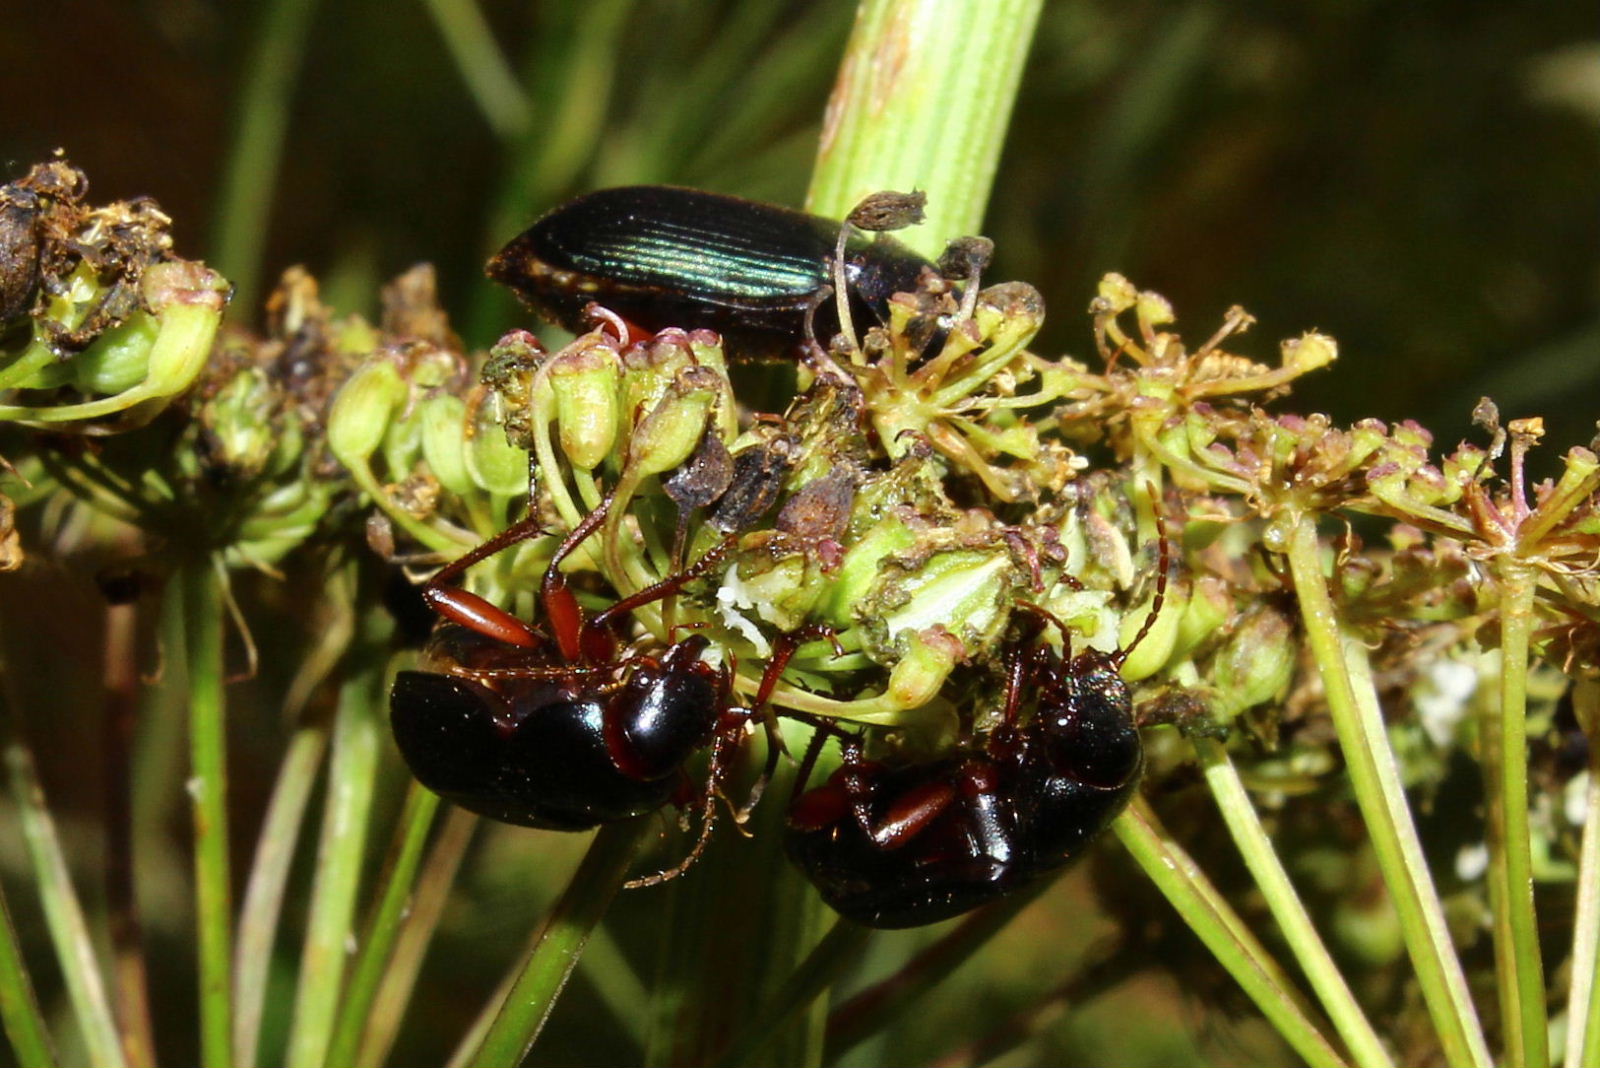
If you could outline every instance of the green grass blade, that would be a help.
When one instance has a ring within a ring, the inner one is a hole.
[[[497,137],[505,141],[513,140],[526,129],[531,119],[531,107],[510,64],[496,43],[491,29],[473,0],[426,0],[426,5],[466,86]]]
[[[1187,853],[1168,836],[1141,797],[1112,825],[1115,832],[1152,881],[1295,1051],[1313,1068],[1334,1068],[1345,1063],[1309,1017],[1302,999],[1294,989],[1293,983]]]
[[[21,1068],[52,1068],[57,1063],[19,946],[4,895],[0,892],[0,1021],[11,1044],[13,1055]]]
[[[1231,760],[1221,742],[1198,736],[1194,741],[1206,778],[1233,838],[1298,963],[1359,1068],[1392,1068],[1393,1062],[1313,926],[1311,919],[1288,877]]]
[[[1600,1064],[1600,974],[1600,746],[1589,745],[1588,786],[1586,792],[1585,822],[1576,884],[1578,896],[1575,912],[1565,1065]],[[1574,681],[1573,703],[1580,724],[1591,739],[1600,727],[1600,682],[1580,678]]]
[[[252,37],[254,48],[246,64],[242,87],[234,107],[235,125],[212,229],[215,262],[234,285],[233,301],[237,307],[255,308],[260,290],[261,257],[282,156],[294,88],[318,0],[271,0],[263,9],[259,30]]]
[[[265,816],[241,910],[234,973],[236,1018],[235,1033],[235,1058],[240,1068],[250,1068],[257,1062],[259,1038],[279,920],[289,873],[304,821],[304,815],[328,741],[328,726],[320,723],[299,727],[291,738],[281,764]]]
[[[840,975],[859,955],[871,933],[867,928],[839,918],[779,990],[777,994],[735,1037],[717,1063],[724,1066],[736,1066],[754,1063],[768,1041],[799,1012],[823,995]]]
[[[356,899],[363,865],[380,748],[386,724],[387,666],[378,635],[371,635],[357,647],[360,666],[340,688],[327,781],[327,799],[287,1057],[290,1068],[319,1068],[327,1054],[345,974],[347,946],[351,938]],[[386,621],[383,613],[369,613],[370,620]]]
[[[447,901],[462,859],[480,822],[475,814],[451,806],[442,829],[428,855],[408,909],[401,916],[389,962],[366,1017],[358,1055],[354,1062],[357,1068],[377,1068],[385,1062],[407,1012],[413,990],[425,956]]]
[[[416,875],[441,800],[414,780],[410,785],[390,853],[379,879],[377,900],[367,920],[328,1051],[327,1062],[332,1065],[356,1064],[364,1028],[389,964],[412,896]]]
[[[580,957],[590,931],[600,920],[623,881],[648,821],[642,819],[602,826],[566,889],[545,920],[534,947],[471,1063],[481,1068],[514,1068],[530,1049]]]
[[[34,869],[46,923],[61,968],[73,1013],[83,1035],[88,1054],[97,1065],[122,1066],[126,1061],[90,932],[37,777],[33,758],[12,725],[8,725],[5,747],[6,767],[23,834]]]

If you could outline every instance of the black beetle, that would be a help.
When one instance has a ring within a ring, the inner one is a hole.
[[[1121,664],[1150,631],[1164,604],[1169,551],[1163,538],[1153,610],[1127,648],[1111,653],[1090,649],[1066,657],[1040,639],[1044,619],[1057,625],[1066,639],[1068,628],[1039,608],[1023,605],[1033,619],[1008,650],[1004,719],[986,738],[938,759],[895,766],[865,760],[860,740],[828,725],[818,732],[787,818],[785,850],[837,912],[858,923],[877,928],[913,927],[948,919],[1002,897],[1068,864],[1124,810],[1137,788],[1144,763],[1130,690],[1120,675]],[[822,785],[800,793],[819,742],[830,733],[843,738],[844,762]]]
[[[633,186],[599,190],[558,206],[509,243],[488,263],[488,276],[510,288],[541,316],[576,333],[590,328],[583,311],[593,301],[651,333],[670,326],[714,329],[723,335],[733,353],[743,359],[795,358],[800,352],[807,314],[815,313],[814,333],[824,344],[840,327],[834,302],[826,297],[842,223],[777,206],[693,189],[661,186]],[[853,320],[866,325],[886,321],[888,300],[896,293],[915,291],[923,271],[938,271],[931,262],[885,234],[868,237],[853,229],[844,246],[844,267]]]
[[[523,520],[442,569],[424,588],[424,599],[444,619],[428,644],[428,670],[399,672],[391,692],[391,724],[399,750],[421,784],[462,807],[507,823],[557,830],[580,830],[650,812],[675,799],[691,795],[683,765],[696,751],[713,744],[701,841],[709,833],[711,805],[734,749],[742,742],[750,711],[732,705],[728,670],[705,662],[708,640],[695,634],[669,645],[660,655],[624,654],[614,624],[636,608],[677,592],[720,559],[728,543],[710,551],[692,566],[591,616],[585,615],[558,565],[603,522],[609,499],[567,535],[545,572],[541,592],[546,634],[476,595],[447,584],[473,564],[540,532],[536,521]]]
[[[991,733],[984,743],[935,761],[890,767],[863,759],[858,739],[845,742],[845,763],[823,784],[799,796],[790,807],[785,848],[835,910],[855,922],[878,928],[903,928],[941,921],[993,901],[1068,863],[1123,810],[1136,789],[1143,760],[1130,697],[1111,655],[1089,651],[1064,661],[1045,645],[1023,659],[1032,661],[1017,686],[1037,687],[1037,705],[1025,723],[1008,722]],[[1021,688],[1012,688],[1009,703],[1016,705]]]

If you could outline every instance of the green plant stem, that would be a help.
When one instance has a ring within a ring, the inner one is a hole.
[[[409,907],[400,914],[398,931],[369,1011],[365,1013],[358,1054],[353,1063],[359,1068],[377,1068],[385,1062],[410,1006],[410,999],[425,956],[444,909],[461,862],[481,819],[472,813],[452,806],[421,870]]]
[[[31,982],[17,942],[16,934],[4,896],[0,892],[0,1018],[17,1063],[23,1068],[52,1068],[57,1064]]]
[[[534,947],[471,1063],[482,1068],[514,1068],[530,1049],[578,961],[591,930],[603,916],[624,878],[648,821],[643,819],[602,825],[564,893],[546,917]]]
[[[328,1065],[354,1065],[368,1015],[390,961],[412,893],[416,875],[439,804],[439,797],[413,781],[410,785],[393,844],[379,879],[377,900],[367,920],[328,1050]]]
[[[1590,741],[1584,829],[1580,854],[1574,924],[1571,985],[1569,992],[1565,1066],[1600,1064],[1600,980],[1600,894],[1600,743],[1600,681],[1580,678],[1574,681],[1573,701],[1577,717]]]
[[[1211,882],[1201,872],[1190,856],[1168,835],[1142,798],[1137,799],[1112,827],[1142,869],[1300,1057],[1314,1068],[1331,1068],[1345,1063],[1309,1017],[1305,1005],[1288,977]]]
[[[492,31],[473,0],[427,0],[427,7],[464,82],[497,137],[504,141],[514,139],[526,129],[531,117],[531,109],[514,72],[496,43]]]
[[[287,1057],[291,1068],[317,1068],[325,1062],[343,981],[357,893],[362,872],[387,696],[387,663],[377,634],[369,634],[356,648],[359,664],[340,688],[327,781],[327,799]],[[372,612],[367,617],[377,624],[367,629],[387,631],[387,614]]]
[[[126,1063],[117,1027],[108,1000],[102,971],[76,890],[29,751],[8,716],[5,746],[6,767],[23,834],[34,868],[46,923],[88,1056],[95,1063],[119,1068]]]
[[[843,218],[865,195],[885,189],[928,192],[927,222],[898,236],[926,255],[937,255],[949,239],[979,231],[1042,0],[867,0],[861,5],[828,110],[808,200],[811,211]]]
[[[208,1068],[231,1068],[233,1008],[231,994],[232,901],[228,830],[224,689],[222,643],[224,611],[220,574],[210,554],[193,549],[180,564],[169,595],[181,596],[188,700],[191,767],[189,790],[192,800],[198,928],[201,1058]]]
[[[1361,1068],[1392,1068],[1392,1061],[1327,950],[1286,873],[1224,745],[1212,738],[1198,737],[1193,740],[1208,783],[1235,842],[1298,963],[1351,1054],[1352,1061]]]
[[[241,910],[234,971],[235,1010],[235,1059],[240,1068],[249,1068],[257,1062],[259,1037],[279,919],[289,872],[299,838],[305,812],[328,741],[327,723],[303,725],[292,735],[282,761],[265,816]]]
[[[846,968],[856,960],[871,934],[870,930],[839,918],[772,998],[735,1036],[716,1063],[733,1067],[754,1063],[768,1041],[789,1022],[792,1016],[809,1006],[830,987]]]
[[[1409,810],[1385,729],[1364,646],[1342,632],[1322,569],[1321,550],[1314,519],[1306,515],[1296,519],[1289,537],[1287,556],[1308,639],[1322,679],[1329,708],[1349,770],[1353,790],[1400,921],[1413,966],[1449,1065],[1485,1068],[1492,1062]]]
[[[318,0],[272,0],[263,9],[258,31],[252,35],[253,49],[246,66],[242,87],[234,107],[235,127],[212,228],[215,261],[234,284],[234,302],[247,309],[255,308],[260,286],[262,248],[279,171],[293,92]]]
[[[1484,731],[1484,769],[1487,780],[1490,903],[1494,919],[1496,972],[1505,1038],[1505,1063],[1512,1068],[1540,1068],[1548,1063],[1545,986],[1534,905],[1527,774],[1526,704],[1529,640],[1534,621],[1535,572],[1526,564],[1507,555],[1495,561],[1500,590],[1501,662],[1498,720]]]

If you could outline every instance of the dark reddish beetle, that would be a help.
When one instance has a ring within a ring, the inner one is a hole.
[[[1040,609],[1024,606],[1035,618],[1008,652],[1004,719],[987,737],[938,760],[893,766],[865,760],[860,739],[828,726],[820,730],[807,757],[806,771],[830,733],[841,737],[845,763],[823,784],[795,797],[788,818],[785,849],[836,911],[855,922],[878,928],[912,927],[947,919],[997,899],[1070,862],[1124,809],[1137,787],[1143,760],[1130,692],[1118,669],[1148,632],[1164,603],[1167,550],[1163,541],[1160,577],[1151,615],[1128,648],[1111,654],[1090,649],[1065,657],[1042,640],[1043,618],[1062,625]]]
[[[732,705],[728,669],[706,663],[707,639],[695,634],[673,643],[658,655],[625,653],[616,626],[638,607],[674,594],[716,564],[730,543],[725,542],[676,575],[631,595],[592,617],[585,614],[560,571],[560,563],[605,521],[603,504],[562,541],[544,575],[540,595],[546,630],[540,631],[479,596],[449,585],[471,565],[540,532],[536,523],[525,519],[442,569],[424,588],[424,598],[442,618],[425,654],[429,670],[399,672],[391,694],[391,723],[397,743],[410,768],[423,785],[464,808],[511,824],[577,831],[644,814],[692,794],[684,763],[705,745],[712,745],[701,839],[683,865],[639,882],[655,882],[677,873],[698,855],[710,830],[717,789],[744,734],[750,711]]]

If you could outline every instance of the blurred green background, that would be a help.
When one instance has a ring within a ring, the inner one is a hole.
[[[993,276],[1034,282],[1054,310],[1036,350],[1085,357],[1091,349],[1085,309],[1099,275],[1114,269],[1170,298],[1197,344],[1231,303],[1245,304],[1262,322],[1241,348],[1267,358],[1280,339],[1314,326],[1339,338],[1342,363],[1296,388],[1296,409],[1421,421],[1448,443],[1465,434],[1475,398],[1492,393],[1508,416],[1545,415],[1556,447],[1589,442],[1600,408],[1600,32],[1587,4],[1460,2],[1047,3],[984,230],[998,242]],[[678,183],[796,204],[803,198],[821,114],[855,5],[684,0],[485,0],[478,7],[521,84],[487,118],[446,42],[466,32],[455,0],[284,0],[276,4],[195,0],[80,0],[10,5],[0,31],[0,158],[7,180],[60,146],[90,175],[95,202],[149,194],[173,215],[180,253],[206,257],[242,284],[233,318],[249,323],[282,268],[307,264],[337,308],[371,311],[381,282],[421,259],[438,264],[445,305],[468,341],[480,346],[526,318],[481,276],[484,256],[548,207],[585,188],[639,181]],[[849,1063],[962,1063],[963,1047],[1042,1003],[1034,1037],[997,1063],[1272,1063],[1288,1056],[1179,932],[1156,897],[1131,895],[1117,856],[1075,872],[904,1025],[854,1055]],[[400,1047],[408,1063],[440,1060],[518,948],[542,901],[570,868],[582,841],[499,828],[481,835],[425,976],[421,1006]],[[1090,886],[1111,877],[1154,967],[1069,1019],[1047,995],[1062,978],[1054,972],[1104,929]],[[294,662],[274,662],[269,640],[263,677],[235,691],[236,715],[238,862],[244,866],[282,738],[272,704]],[[96,872],[96,778],[72,723],[30,724],[48,788],[88,872]],[[87,570],[24,576],[19,598],[48,606],[32,627],[8,627],[12,664],[58,654],[97,610]],[[557,1063],[628,1063],[634,1048],[580,979],[552,1023],[539,1059]],[[184,857],[174,853],[146,902],[154,942],[187,953],[183,895]],[[624,949],[646,944],[659,915],[643,894],[623,898],[612,923]],[[157,998],[173,1012],[192,1005],[186,959],[155,955]],[[877,939],[862,974],[883,975],[914,949],[918,934]],[[168,1017],[157,1023],[167,1059],[182,1063],[192,1026]]]

